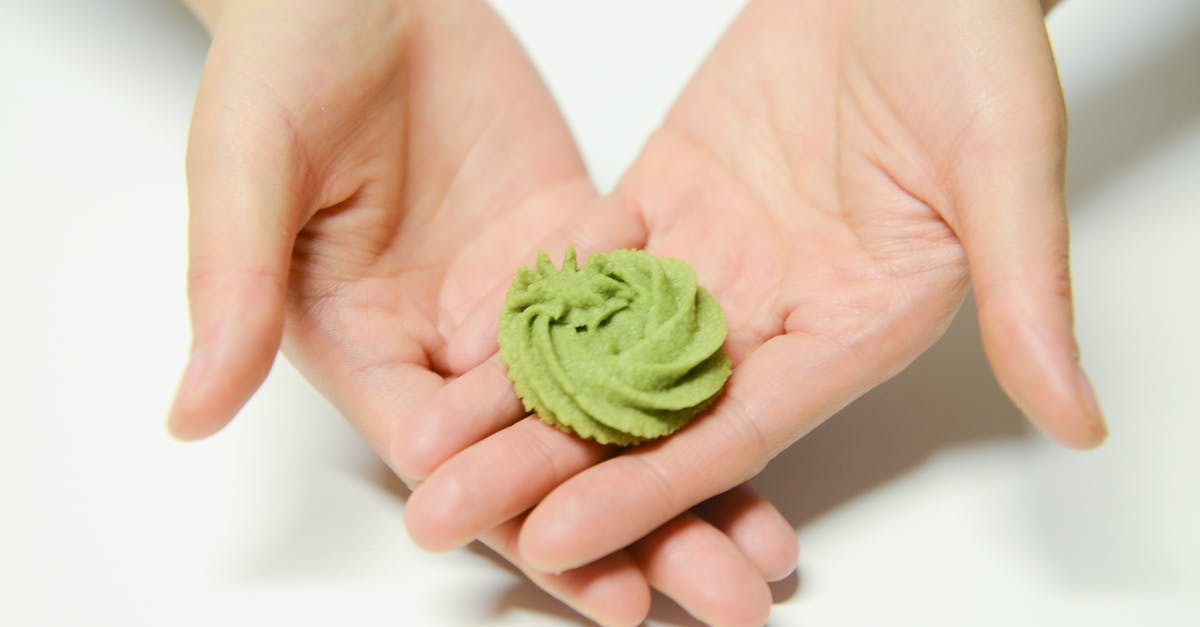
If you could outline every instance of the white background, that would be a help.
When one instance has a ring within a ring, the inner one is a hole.
[[[161,422],[188,344],[184,283],[186,206],[182,161],[191,102],[207,41],[186,13],[164,0],[0,2],[0,509],[0,625],[573,625],[574,615],[479,550],[427,556],[410,544],[402,528],[403,494],[340,419],[281,359],[264,388],[229,429],[205,444],[183,445],[167,438]],[[802,551],[799,575],[775,587],[777,625],[1200,625],[1200,188],[1200,3],[1192,1],[1073,0],[1049,20],[1073,121],[1069,181],[1079,337],[1111,424],[1112,440],[1100,451],[1084,455],[1056,448],[1033,434],[990,379],[968,306],[942,342],[901,376],[860,400],[775,461],[756,482],[796,525]],[[740,3],[736,2],[541,2],[509,0],[499,3],[560,100],[597,182],[610,187]],[[679,609],[659,601],[653,622],[687,623]]]

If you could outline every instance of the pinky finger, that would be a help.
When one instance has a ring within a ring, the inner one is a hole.
[[[517,540],[524,515],[497,526],[481,536],[480,541],[512,563],[543,590],[590,619],[602,625],[638,625],[645,619],[650,607],[650,593],[645,576],[625,551],[619,551],[589,564],[557,574],[541,572],[529,568],[521,558],[517,546]]]
[[[795,570],[798,557],[798,546],[795,530],[773,504],[761,496],[748,485],[744,484],[708,500],[694,508],[695,513],[725,534],[738,548],[749,562],[754,565],[766,581],[778,581],[784,579]]]
[[[692,513],[684,513],[656,530],[632,546],[629,551],[644,573],[649,584],[677,602],[681,607],[706,624],[720,625],[755,626],[765,624],[771,605],[771,593],[758,569],[745,558],[737,546],[719,530]]]

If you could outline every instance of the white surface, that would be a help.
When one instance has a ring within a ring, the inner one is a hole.
[[[355,436],[283,361],[231,429],[205,444],[180,445],[167,438],[160,424],[186,350],[183,149],[190,104],[206,41],[180,10],[157,0],[29,2],[0,0],[0,189],[5,200],[0,238],[0,380],[3,386],[0,466],[0,625],[575,625],[573,615],[477,551],[427,556],[410,544],[401,527],[402,499]],[[1187,0],[1143,4],[1117,0],[1075,0],[1050,20],[1073,122],[1070,185],[1079,336],[1113,429],[1110,443],[1096,454],[1078,454],[1055,448],[1030,433],[990,380],[970,314],[959,320],[942,343],[901,377],[864,398],[774,462],[756,482],[795,521],[802,546],[800,577],[782,585],[772,622],[779,625],[1200,625],[1200,401],[1200,279],[1200,4]],[[734,2],[506,2],[500,7],[526,42],[563,106],[599,184],[610,186],[738,5]],[[658,620],[679,621],[679,611],[659,605]]]

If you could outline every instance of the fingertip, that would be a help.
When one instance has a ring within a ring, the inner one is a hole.
[[[1103,417],[1095,417],[1086,432],[1086,437],[1078,448],[1081,450],[1094,450],[1104,445],[1108,441],[1109,431],[1106,422]]]
[[[578,536],[570,530],[569,525],[559,523],[553,519],[543,522],[546,516],[539,515],[539,509],[535,508],[527,518],[518,536],[518,550],[522,560],[535,570],[547,573],[560,573],[580,565],[566,558]]]
[[[1091,415],[1081,409],[1054,415],[1039,414],[1028,411],[1024,412],[1043,435],[1060,445],[1078,451],[1089,451],[1099,447],[1107,440],[1108,432],[1103,418]]]
[[[1072,331],[1069,297],[1059,298],[1055,307],[1047,307],[1032,297],[1011,289],[979,289],[977,296],[981,333],[985,351],[999,384],[1021,412],[1045,435],[1061,445],[1078,450],[1088,450],[1100,446],[1107,437],[1107,427],[1090,380],[1079,364],[1077,344]]]
[[[460,547],[470,542],[473,538],[453,533],[455,525],[453,523],[457,514],[472,506],[471,500],[460,483],[452,479],[438,482],[432,492],[428,482],[423,483],[415,489],[405,505],[404,518],[406,530],[412,540],[422,549],[432,552],[446,552]]]
[[[458,412],[444,401],[448,385],[443,385],[428,400],[402,419],[396,420],[392,426],[389,454],[391,467],[401,476],[417,481],[424,481],[433,475],[440,466],[466,447],[459,440]]]
[[[748,593],[742,609],[730,616],[729,625],[743,625],[747,627],[760,627],[768,623],[773,603],[773,597],[769,586],[765,581],[753,586],[752,590]]]
[[[651,604],[651,592],[643,574],[630,562],[627,568],[615,571],[607,576],[595,577],[581,592],[584,613],[600,624],[607,625],[632,627],[642,624],[649,613]],[[585,575],[590,566],[586,566],[576,569]],[[622,554],[618,555],[627,562],[630,560]]]
[[[392,434],[389,453],[391,466],[399,475],[413,480],[422,481],[428,478],[445,459],[442,449],[446,448],[439,443],[442,438],[437,429],[418,429],[413,426],[437,423],[423,417],[426,412],[419,410],[410,421],[398,421]]]
[[[195,389],[180,392],[169,411],[167,422],[167,430],[169,435],[178,441],[187,442],[205,439],[215,434],[225,427],[244,406],[253,390],[242,393],[211,393],[206,391],[208,386],[199,386]]]
[[[799,558],[799,544],[795,530],[768,504],[772,511],[773,516],[762,516],[768,519],[760,521],[760,528],[754,530],[755,538],[733,537],[731,538],[742,550],[747,559],[754,565],[767,582],[775,582],[785,579],[795,571]],[[754,528],[747,527],[746,531],[750,531]]]
[[[1018,342],[1009,346],[993,349],[993,363],[998,381],[1019,410],[1048,438],[1063,446],[1080,451],[1095,449],[1107,439],[1108,431],[1105,419],[1096,401],[1092,387],[1082,369],[1072,363],[1064,349],[1056,360],[1045,347]]]
[[[1089,425],[1088,427],[1080,431],[1076,436],[1070,438],[1058,437],[1053,439],[1057,442],[1065,447],[1078,451],[1085,452],[1094,450],[1102,446],[1107,440],[1107,432],[1106,428],[1102,426],[1094,427]]]
[[[795,530],[773,504],[759,495],[747,485],[743,485],[710,499],[696,508],[696,513],[726,535],[767,582],[773,582],[787,578],[795,569],[798,562],[799,546]]]
[[[216,433],[228,423],[229,419],[206,420],[185,408],[174,406],[171,410],[166,425],[168,435],[179,442],[191,442],[204,439]]]
[[[259,311],[231,312],[227,321],[214,332],[203,333],[196,342],[168,413],[167,432],[178,441],[193,441],[208,437],[223,429],[243,407],[266,378],[272,368],[282,332],[282,321],[274,315],[275,307],[268,306]]]
[[[1080,450],[1091,450],[1099,447],[1106,441],[1109,433],[1107,423],[1090,379],[1081,367],[1077,367],[1077,373],[1080,404],[1085,416],[1081,421],[1080,437],[1076,442],[1067,445]]]
[[[213,397],[205,391],[205,385],[210,372],[208,355],[209,351],[200,346],[194,348],[185,369],[168,413],[167,426],[168,435],[181,442],[197,441],[213,435],[230,422],[240,405],[231,411],[221,408]]]
[[[516,547],[519,528],[523,526],[523,519],[519,516],[489,530],[480,536],[481,540],[519,568],[544,590],[596,623],[603,625],[632,626],[641,624],[649,613],[651,602],[650,588],[645,576],[627,552],[620,551],[574,569],[556,573],[546,573],[533,568],[521,558]]]
[[[207,363],[205,358],[206,352],[202,347],[196,347],[189,358],[168,411],[166,427],[169,435],[179,441],[192,441],[205,438],[215,431],[207,426],[206,421],[198,419],[197,405],[202,401],[197,389],[204,377]]]
[[[786,532],[777,536],[778,540],[781,544],[774,550],[760,555],[748,556],[756,566],[767,582],[776,582],[785,579],[795,571],[799,557],[799,545],[794,530],[789,527]]]
[[[1030,415],[1031,419],[1046,436],[1063,446],[1078,451],[1089,451],[1098,448],[1108,439],[1108,429],[1105,420],[1098,410],[1092,410],[1083,405],[1061,415]]]
[[[703,611],[698,611],[694,614],[706,623],[714,625],[727,625],[733,627],[760,627],[768,623],[773,603],[771,589],[763,579],[743,581],[739,584],[731,584],[727,589],[711,593],[706,603],[715,606]]]
[[[676,601],[687,611],[707,624],[739,626],[762,626],[768,619],[773,601],[770,589],[755,567],[721,531],[694,515],[684,514],[661,527],[631,548],[631,553],[652,585]]]
[[[1068,425],[1055,428],[1042,427],[1042,423],[1051,422],[1047,420],[1034,418],[1035,423],[1045,435],[1064,447],[1079,451],[1089,451],[1097,449],[1107,441],[1108,433],[1107,424],[1102,416],[1084,412],[1069,421]]]

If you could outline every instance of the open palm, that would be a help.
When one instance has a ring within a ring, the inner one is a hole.
[[[189,285],[196,345],[172,414],[172,429],[182,437],[202,437],[220,428],[262,381],[281,342],[286,354],[408,482],[417,482],[448,458],[519,410],[495,357],[495,317],[513,270],[541,250],[576,245],[583,252],[641,245],[645,236],[634,214],[595,194],[560,117],[528,61],[502,24],[481,3],[305,2],[260,1],[230,4],[215,23],[213,44],[198,98],[189,149],[191,267]],[[738,488],[674,519],[630,548],[558,576],[528,569],[516,550],[522,510],[513,511],[474,533],[554,594],[602,623],[638,623],[646,613],[649,583],[708,621],[758,622],[770,601],[765,580],[785,576],[794,563],[794,532],[773,508],[747,488]],[[596,464],[612,452],[595,444],[561,440],[562,434],[534,419],[518,424],[520,439],[508,465],[533,471],[543,448],[571,464]],[[522,487],[529,494],[545,494],[554,484],[533,480]],[[443,419],[433,424],[425,408],[441,408]],[[393,440],[411,452],[392,455]]]
[[[1001,384],[1041,429],[1068,445],[1088,448],[1103,439],[1103,422],[1076,358],[1071,317],[1062,178],[1065,127],[1061,95],[1037,3],[923,1],[913,3],[755,0],[731,28],[612,195],[617,212],[631,213],[644,231],[636,246],[689,261],[728,313],[734,374],[718,405],[676,435],[601,461],[572,453],[583,445],[564,435],[530,445],[527,422],[494,432],[521,415],[514,400],[493,406],[492,419],[475,421],[477,443],[439,466],[411,498],[407,519],[414,537],[431,548],[452,546],[531,506],[520,534],[520,554],[535,568],[553,572],[589,562],[640,538],[680,512],[753,476],[770,458],[854,398],[899,371],[940,336],[973,280],[976,288],[986,348]],[[421,412],[430,424],[464,409],[460,398],[472,393],[512,397],[501,378],[469,374],[449,386],[459,393],[434,400]],[[393,443],[394,460],[431,449],[402,438]],[[540,465],[506,463],[514,450],[539,450]]]

